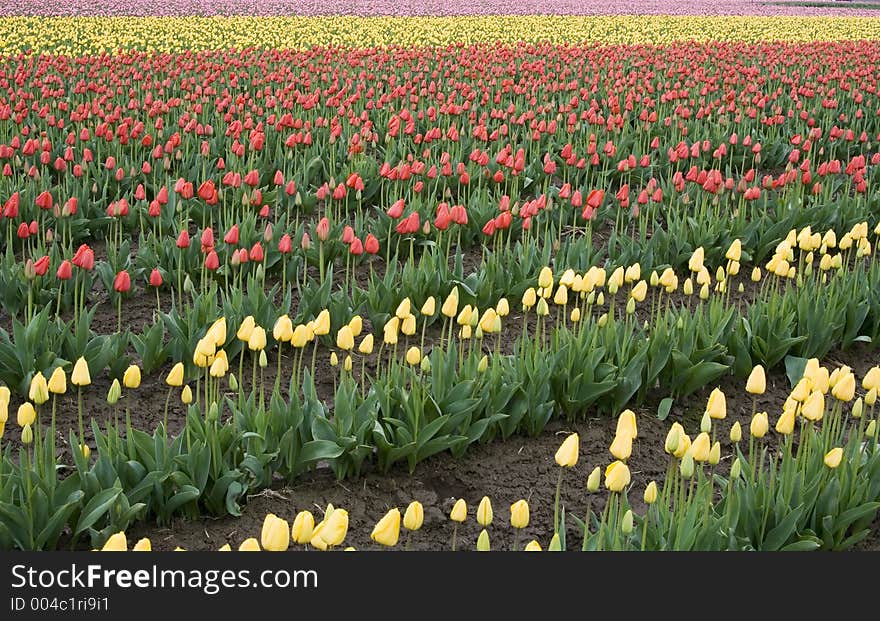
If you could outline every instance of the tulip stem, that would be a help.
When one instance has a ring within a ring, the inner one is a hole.
[[[82,387],[78,386],[77,392],[78,392],[77,402],[78,406],[78,419],[79,433],[80,437],[79,439],[81,444],[85,444],[83,424],[83,419],[82,412],[83,408],[82,391]]]
[[[555,496],[554,515],[554,533],[558,533],[559,519],[559,506],[560,502],[561,488],[563,473],[563,469],[560,467],[557,483]]]
[[[456,551],[457,534],[458,526],[458,522],[455,522],[454,527],[452,539],[452,551]]]
[[[166,441],[167,441],[168,433],[167,428],[168,422],[168,414],[169,406],[173,388],[169,387],[166,398],[165,403],[163,419],[163,434],[164,432]]]

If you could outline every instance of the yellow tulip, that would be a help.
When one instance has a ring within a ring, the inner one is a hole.
[[[450,520],[461,523],[465,521],[467,516],[467,506],[464,499],[458,499],[455,503],[450,513]]]
[[[259,543],[256,538],[248,538],[239,546],[238,551],[251,552],[257,552],[261,551]]]
[[[102,551],[109,551],[114,552],[123,551],[127,551],[127,539],[125,533],[120,531],[110,536],[110,537],[105,543],[101,550]]]
[[[775,430],[782,435],[789,435],[793,432],[795,424],[796,410],[792,408],[786,408],[776,423]]]
[[[616,430],[616,434],[620,434],[625,429],[633,439],[637,438],[637,423],[635,414],[631,409],[626,409],[619,415]]]
[[[371,534],[371,539],[376,542],[385,546],[392,547],[397,544],[399,537],[401,518],[399,509],[395,507],[383,516],[375,526]]]
[[[24,402],[18,407],[17,414],[17,424],[22,427],[33,424],[36,418],[36,412],[34,406],[29,402]]]
[[[542,548],[538,542],[534,540],[532,540],[525,546],[524,551],[531,552],[541,552]]]
[[[607,489],[613,492],[622,492],[630,482],[631,476],[630,471],[626,464],[620,461],[614,461],[606,468],[605,475],[605,485]]]
[[[314,518],[310,511],[302,511],[297,514],[294,520],[291,530],[291,538],[297,543],[302,545],[310,542],[315,525]]]
[[[445,300],[441,308],[441,313],[448,318],[452,318],[456,316],[458,311],[459,295],[457,286],[455,286]]]
[[[436,302],[434,296],[429,296],[425,302],[420,309],[420,313],[424,316],[433,316],[436,311]]]
[[[876,388],[880,390],[880,366],[874,366],[866,373],[862,381],[862,386],[864,390],[869,391]]]
[[[478,506],[476,516],[477,522],[482,526],[487,527],[492,524],[493,516],[493,511],[490,499],[485,495],[481,500]]]
[[[630,293],[632,299],[638,302],[642,302],[645,300],[647,293],[647,282],[641,279],[635,286]]]
[[[30,423],[22,428],[21,436],[21,440],[22,444],[27,445],[31,444],[33,441],[33,431]]]
[[[152,551],[151,542],[149,538],[141,538],[135,545],[132,549],[132,551]]]
[[[765,436],[769,428],[769,424],[768,417],[766,412],[761,412],[754,415],[750,424],[750,432],[752,436],[759,439]]]
[[[226,543],[218,549],[218,551],[223,552],[230,552],[232,551],[231,547],[229,543]]]
[[[553,273],[551,268],[546,266],[541,269],[539,275],[538,282],[538,286],[542,288],[542,289],[546,289],[553,286],[554,281],[553,278]]]
[[[416,346],[412,346],[407,350],[405,358],[406,362],[411,365],[414,366],[419,364],[421,360],[421,354],[420,349]]]
[[[255,326],[247,342],[249,351],[262,351],[267,346],[267,337],[265,329],[260,326]]]
[[[735,239],[731,244],[725,254],[725,258],[730,261],[737,261],[737,262],[741,260],[742,246],[741,240]]]
[[[141,383],[141,369],[136,365],[130,365],[123,374],[123,384],[126,388],[133,389],[137,389]]]
[[[522,529],[528,527],[530,516],[530,511],[529,506],[526,500],[520,499],[511,505],[510,510],[510,523],[513,528]]]
[[[183,387],[181,394],[181,402],[185,405],[190,405],[193,401],[193,396],[192,391],[189,385]]]
[[[488,533],[484,528],[480,533],[478,537],[477,544],[477,551],[482,552],[487,552],[491,549],[489,537]]]
[[[399,304],[395,312],[395,314],[398,318],[402,320],[406,317],[411,314],[411,300],[407,297]]]
[[[832,394],[837,400],[847,402],[851,401],[855,395],[856,382],[854,374],[852,372],[848,372],[841,377],[835,384],[831,390]]]
[[[742,437],[741,424],[740,426],[739,420],[732,425],[729,436],[732,443],[736,443],[740,442]]]
[[[249,315],[241,322],[236,335],[237,339],[243,342],[248,342],[253,331],[256,326],[254,316]]]
[[[352,332],[353,337],[357,338],[362,333],[363,327],[363,318],[359,315],[355,315],[348,324]]]
[[[816,390],[811,392],[809,396],[804,403],[801,412],[805,419],[815,422],[821,420],[824,415],[825,407],[825,401],[824,396],[820,391]]]
[[[496,314],[500,317],[506,317],[509,313],[509,304],[507,298],[502,298],[497,302],[495,310]]]
[[[343,509],[332,509],[325,517],[322,530],[319,537],[330,546],[338,546],[343,542],[347,534],[349,523],[349,519],[348,512]]]
[[[417,531],[422,527],[424,520],[424,510],[422,504],[417,501],[413,501],[408,506],[404,514],[403,524],[406,529],[412,531]]]
[[[693,252],[689,260],[688,265],[690,271],[695,272],[699,272],[704,269],[704,250],[702,246],[700,246]]]
[[[368,355],[372,353],[374,346],[374,338],[372,334],[367,334],[362,340],[359,346],[358,351],[364,355]]]
[[[524,310],[530,310],[535,304],[537,300],[536,292],[534,288],[528,288],[524,293],[522,299],[522,305]]]
[[[691,446],[691,454],[694,460],[698,462],[705,462],[709,460],[709,454],[711,450],[711,441],[708,433],[700,432],[694,440]]]
[[[294,329],[290,341],[294,348],[303,348],[311,340],[310,337],[308,328],[303,324],[299,324]]]
[[[272,330],[273,338],[280,343],[292,341],[294,329],[290,318],[286,313],[277,318]]]
[[[33,401],[36,405],[41,405],[49,400],[49,392],[46,379],[41,372],[37,372],[32,378],[29,389],[29,399]]]
[[[558,465],[562,467],[574,467],[578,461],[579,443],[579,437],[577,433],[572,433],[566,438],[560,446],[555,455],[555,460]]]
[[[325,309],[320,312],[315,320],[314,335],[321,336],[329,334],[331,320],[329,310]]]
[[[79,357],[74,366],[71,376],[71,383],[76,386],[81,387],[91,385],[91,379],[88,365],[86,361],[83,357]]]
[[[587,491],[591,493],[595,493],[599,489],[601,482],[601,470],[597,465],[591,472],[587,479]]]
[[[749,394],[758,395],[763,395],[766,390],[766,377],[764,367],[761,365],[756,365],[751,372],[746,384],[746,390]]]
[[[657,499],[658,494],[658,490],[657,485],[655,481],[651,481],[647,486],[644,493],[643,499],[646,505],[651,505],[655,503]]]
[[[271,513],[266,515],[262,528],[260,542],[263,549],[269,551],[285,551],[289,548],[291,531],[287,521]]]
[[[400,328],[401,333],[407,336],[411,336],[415,334],[416,330],[416,320],[415,315],[409,314],[401,321]]]
[[[345,351],[349,351],[353,349],[354,345],[354,336],[350,326],[345,324],[337,333],[336,342],[337,347]]]
[[[168,386],[179,387],[183,385],[184,373],[184,366],[181,362],[176,363],[168,374],[165,381]]]
[[[836,468],[840,465],[843,455],[843,448],[837,447],[830,450],[824,457],[824,464],[828,467],[832,469]]]
[[[627,460],[631,456],[632,448],[632,437],[626,429],[621,432],[617,433],[609,449],[612,455],[617,459],[623,461]]]

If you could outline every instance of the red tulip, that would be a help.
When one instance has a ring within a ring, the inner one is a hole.
[[[180,233],[177,238],[176,243],[177,247],[181,249],[189,248],[190,244],[190,237],[187,230],[183,229]]]
[[[400,218],[403,212],[404,208],[404,199],[399,199],[386,211],[387,215],[394,219]]]
[[[150,273],[149,282],[150,285],[157,288],[162,286],[163,282],[162,276],[158,268],[154,268]]]
[[[237,245],[239,242],[239,228],[237,224],[231,227],[227,232],[224,237],[224,242],[229,245]]]
[[[219,258],[216,252],[212,248],[208,253],[205,260],[204,265],[206,269],[213,271],[219,269]]]
[[[289,234],[284,234],[279,241],[278,245],[278,249],[280,253],[285,254],[289,254],[292,250],[292,242],[291,238]]]
[[[22,222],[19,226],[17,230],[17,235],[19,239],[27,239],[30,235],[29,228],[27,223]]]
[[[114,280],[113,286],[114,290],[120,293],[127,293],[131,287],[131,283],[130,276],[127,271],[123,270],[118,272]]]
[[[53,207],[53,197],[48,191],[44,191],[38,195],[35,201],[36,206],[40,208],[40,209],[49,210]]]
[[[342,238],[342,242],[346,244],[351,244],[354,239],[355,239],[355,235],[354,231],[352,227],[347,224],[344,228]]]
[[[350,245],[350,254],[357,256],[363,254],[364,250],[364,246],[359,238],[355,237]]]
[[[60,264],[55,276],[60,280],[69,280],[72,276],[72,266],[70,260],[65,260]]]
[[[214,244],[215,246],[213,231],[211,227],[206,227],[203,231],[201,235],[201,252],[204,253],[214,249]]]
[[[45,255],[40,258],[34,263],[34,271],[37,276],[42,276],[46,274],[50,265],[50,260],[49,256]]]
[[[256,242],[252,247],[250,251],[250,256],[251,260],[259,262],[263,261],[264,257],[264,251],[262,246],[260,242]]]
[[[377,254],[379,251],[379,242],[377,238],[371,233],[367,235],[366,240],[364,245],[366,253],[373,255]]]
[[[330,225],[328,217],[323,217],[319,222],[316,228],[316,235],[321,242],[326,241],[329,237],[329,229]]]

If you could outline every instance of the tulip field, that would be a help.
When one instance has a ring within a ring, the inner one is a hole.
[[[298,0],[72,4],[63,9],[19,0],[0,1],[0,550],[807,550],[880,549],[880,412],[880,263],[880,13],[868,5],[699,1],[596,4],[571,0],[533,0],[503,17],[488,3],[321,3]]]

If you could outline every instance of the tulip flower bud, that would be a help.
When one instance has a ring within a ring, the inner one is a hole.
[[[632,437],[628,430],[622,430],[621,432],[617,433],[609,449],[611,453],[616,459],[624,461],[630,457],[632,450]]]
[[[694,458],[689,450],[682,458],[680,465],[680,473],[683,479],[688,480],[693,476],[695,467]]]
[[[374,346],[374,338],[372,334],[367,334],[364,338],[359,346],[358,350],[361,354],[368,355],[372,353]]]
[[[71,376],[71,383],[76,386],[81,387],[90,385],[91,381],[89,369],[87,362],[82,356],[76,360]]]
[[[703,416],[701,419],[700,427],[700,431],[706,433],[710,432],[712,426],[711,419],[708,412],[704,412]]]
[[[37,405],[41,405],[49,400],[49,390],[47,382],[44,375],[40,372],[37,372],[32,378],[29,389],[29,399]]]
[[[297,543],[303,545],[310,542],[315,525],[314,518],[312,514],[308,511],[303,511],[298,513],[291,528],[291,538]]]
[[[477,551],[484,552],[490,551],[490,542],[488,533],[484,528],[480,533],[478,537],[477,544]]]
[[[608,313],[605,313],[599,317],[597,321],[597,326],[601,328],[602,327],[603,327],[607,324],[608,320]],[[601,293],[600,296],[601,298]]]
[[[492,524],[493,516],[493,512],[490,499],[486,496],[484,496],[479,503],[476,515],[477,522],[482,526],[487,527]]]
[[[705,462],[709,460],[709,456],[711,449],[711,441],[708,433],[702,432],[694,439],[689,452],[695,462]]]
[[[869,438],[875,438],[877,435],[877,420],[871,420],[867,427],[865,432],[865,436]]]
[[[462,499],[458,499],[455,503],[451,511],[450,515],[450,519],[456,522],[460,523],[465,521],[467,516],[467,507],[465,501]]]
[[[520,499],[511,505],[510,512],[510,520],[512,528],[522,529],[528,527],[530,516],[529,506],[526,500]]]
[[[843,448],[837,447],[830,450],[824,457],[824,463],[828,468],[832,469],[836,469],[840,464],[842,460],[843,454]]]
[[[766,379],[764,367],[761,365],[756,365],[753,369],[746,383],[746,391],[751,394],[756,395],[761,395],[765,393],[766,389]]]
[[[854,403],[851,411],[852,417],[858,419],[862,417],[864,405],[863,404],[863,400],[860,396]]]
[[[141,372],[139,367],[135,365],[130,365],[126,370],[123,377],[123,385],[127,388],[132,389],[136,389],[140,386],[141,380]]]
[[[534,540],[525,545],[524,551],[531,552],[541,552],[542,548],[538,542]]]
[[[290,538],[290,528],[288,522],[271,513],[266,515],[262,528],[260,542],[263,549],[267,551],[285,551],[289,548]]]
[[[29,402],[24,402],[18,407],[17,416],[17,424],[22,427],[30,426],[36,420],[36,412],[34,406]]]
[[[731,467],[730,474],[730,479],[733,480],[738,479],[741,473],[741,464],[739,459],[737,458],[733,463]]]
[[[766,412],[761,412],[754,415],[750,424],[750,432],[752,436],[759,439],[765,436],[769,428],[768,416]]]
[[[633,531],[634,527],[634,520],[632,510],[628,509],[625,513],[623,518],[621,522],[621,530],[622,534],[626,536],[630,535]]]
[[[114,379],[108,392],[107,399],[108,404],[115,405],[118,401],[121,396],[122,389],[118,379]]]
[[[432,368],[431,361],[427,355],[422,358],[420,364],[420,370],[424,373],[430,373]]]
[[[658,490],[657,485],[655,481],[651,481],[647,486],[645,490],[643,499],[646,505],[651,505],[655,503],[657,499],[658,494]]]
[[[717,465],[720,461],[721,453],[721,449],[720,442],[716,441],[712,446],[710,451],[708,460],[710,465]]]
[[[56,367],[50,377],[47,386],[49,392],[53,394],[63,394],[67,391],[66,379],[66,375],[64,371],[61,367]]]
[[[330,365],[331,367],[335,367],[338,366],[338,357],[336,353],[337,352],[331,352],[329,359]]]
[[[614,461],[606,468],[605,475],[605,484],[606,488],[613,492],[621,492],[630,482],[631,476],[630,471],[627,465],[620,461]]]
[[[255,538],[248,538],[239,546],[238,551],[243,552],[260,552],[261,550],[259,543]]]
[[[665,452],[669,454],[676,454],[680,440],[680,424],[675,423],[670,429],[666,436],[664,448]]]
[[[866,406],[873,407],[877,400],[877,388],[875,387],[869,390],[866,394],[864,398],[864,402]]]
[[[413,501],[408,506],[404,514],[403,523],[404,528],[411,531],[417,531],[422,527],[424,519],[424,510],[422,504],[417,501]]]
[[[184,367],[182,363],[177,362],[168,374],[165,381],[168,386],[179,387],[183,385],[184,373]]]
[[[31,426],[32,425],[28,424],[23,426],[21,434],[21,443],[25,445],[30,445],[33,441],[33,431]]]
[[[419,312],[424,316],[433,316],[436,311],[436,302],[434,296],[429,296],[428,298],[422,306]]]
[[[124,532],[117,532],[109,537],[100,551],[118,552],[121,551],[127,551],[127,539]]]
[[[486,371],[488,367],[488,355],[483,355],[478,363],[477,372],[482,373]]]
[[[548,551],[553,552],[562,551],[561,545],[561,541],[559,533],[554,533],[548,546]]]
[[[555,455],[555,460],[558,465],[562,467],[571,467],[575,466],[578,460],[579,441],[579,437],[577,433],[573,433],[566,438],[560,446]]]
[[[212,402],[209,407],[206,418],[207,421],[212,423],[217,421],[219,418],[219,407],[217,402]]]
[[[421,352],[417,346],[412,346],[407,350],[405,358],[406,361],[409,365],[414,366],[420,363],[421,359]]]
[[[185,385],[181,392],[181,402],[185,405],[190,405],[193,401],[193,396],[192,391],[189,385]]]
[[[260,368],[266,368],[268,365],[268,361],[267,356],[265,350],[261,350],[259,354],[258,360],[258,364]]]
[[[398,543],[401,519],[400,510],[395,507],[379,520],[372,531],[371,535],[371,539],[384,546],[393,547]]]

